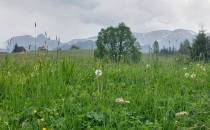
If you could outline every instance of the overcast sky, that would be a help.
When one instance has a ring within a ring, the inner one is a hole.
[[[210,30],[210,0],[0,0],[0,47],[3,47],[3,42],[12,36],[23,35],[27,34],[34,35],[34,22],[37,22],[37,33],[47,32],[51,37],[60,36],[62,41],[68,41],[75,38],[83,38],[97,35],[101,28],[111,25],[116,25],[120,22],[125,22],[129,26],[133,32],[146,32],[161,29],[169,29],[171,30],[179,28],[188,29],[198,31],[201,25],[208,31]]]

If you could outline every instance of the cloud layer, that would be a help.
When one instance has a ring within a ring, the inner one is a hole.
[[[209,15],[210,9],[210,0],[102,0],[32,0],[0,0],[0,48],[4,46],[3,42],[7,40],[10,37],[16,35],[22,35],[27,34],[34,35],[34,22],[37,21],[37,32],[48,32],[51,37],[60,36],[63,41],[96,35],[101,28],[112,25],[116,25],[120,22],[125,22],[135,32],[143,32],[161,29],[170,29],[183,28],[197,31],[202,24],[208,32],[210,29],[210,19]]]

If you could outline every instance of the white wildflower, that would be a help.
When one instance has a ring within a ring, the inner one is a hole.
[[[31,73],[30,76],[33,77],[34,77],[34,73]]]
[[[185,73],[185,77],[188,78],[189,78],[190,74],[189,73]]]
[[[189,113],[184,111],[182,112],[180,112],[176,113],[176,117],[181,117],[189,115]]]
[[[45,121],[45,119],[43,118],[39,119],[42,121]]]
[[[130,101],[126,100],[124,100],[121,96],[120,98],[116,98],[115,101],[117,103],[123,104],[130,103]]]
[[[151,66],[152,65],[148,64],[147,63],[146,68],[150,68]]]
[[[11,74],[8,70],[8,75],[10,78]]]
[[[37,112],[36,108],[35,110],[34,108],[33,113],[36,114]]]
[[[98,77],[102,76],[102,70],[98,69],[95,71],[95,75]]]
[[[40,66],[36,65],[33,67],[35,71],[38,71],[39,67]]]
[[[197,66],[200,67],[202,65],[198,63]]]
[[[191,74],[191,78],[193,79],[196,78],[196,74],[192,73],[194,74]]]
[[[206,69],[205,66],[200,66],[200,67],[205,73]]]

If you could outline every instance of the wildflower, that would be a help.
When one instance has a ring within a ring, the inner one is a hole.
[[[98,77],[102,76],[102,70],[98,69],[95,71],[95,75]]]
[[[45,121],[45,119],[43,118],[39,119],[42,121]]]
[[[124,100],[121,96],[120,98],[116,98],[115,101],[117,103],[123,104],[130,103],[130,101]]]
[[[193,73],[192,75],[191,73],[191,77],[193,80],[196,76],[197,75]]]
[[[147,69],[151,67],[150,63],[149,65],[148,63],[146,66]]]
[[[35,71],[38,71],[39,67],[38,65],[35,65],[34,68]]]
[[[29,76],[34,77],[34,73],[30,73],[32,74]]]
[[[28,127],[28,122],[24,121],[21,126],[22,126],[23,130],[24,129]]]
[[[37,110],[36,109],[32,112],[37,113]]]
[[[182,112],[180,112],[176,113],[176,117],[181,117],[189,115],[189,113],[184,111]]]
[[[8,70],[8,75],[10,78],[11,74]]]
[[[46,128],[42,128],[42,130],[48,130]]]
[[[189,78],[190,74],[189,73],[185,73],[185,77],[188,78]]]
[[[200,66],[200,68],[204,71],[206,71],[206,68],[204,66]]]

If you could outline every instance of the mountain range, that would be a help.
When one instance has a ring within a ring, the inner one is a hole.
[[[160,48],[175,47],[177,50],[179,47],[181,42],[182,42],[186,39],[188,39],[191,43],[197,34],[197,33],[191,30],[179,29],[177,29],[172,31],[170,30],[160,30],[143,33],[133,33],[133,34],[136,38],[140,44],[143,52],[148,52],[155,40],[159,41]],[[32,36],[28,35],[20,36],[15,36],[9,39],[10,43],[7,47],[8,49],[9,47],[8,51],[12,51],[16,43],[18,46],[22,46],[28,50],[30,44],[31,46],[31,50],[35,50],[35,39],[37,48],[43,46],[44,46],[45,41],[47,43],[49,51],[50,50],[54,50],[57,48],[58,42],[54,39],[47,37],[43,34],[39,34],[36,38],[36,39]],[[74,39],[68,42],[61,42],[59,46],[62,50],[66,50],[70,49],[72,45],[75,45],[82,49],[93,49],[96,47],[95,43],[97,39],[97,37],[89,37],[91,38],[79,39]],[[207,34],[210,36],[210,33]]]

